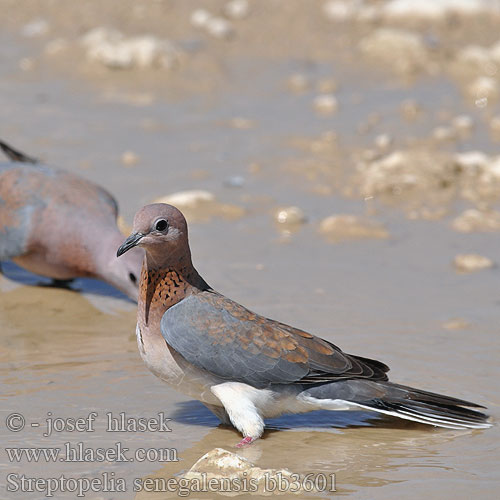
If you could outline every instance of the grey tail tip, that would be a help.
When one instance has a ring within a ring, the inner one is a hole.
[[[33,157],[31,157],[13,148],[2,140],[0,140],[0,147],[5,155],[13,162],[37,164],[39,160]]]
[[[382,413],[421,423],[449,429],[484,429],[492,426],[489,415],[472,408],[485,408],[480,405],[455,398],[394,384],[395,389],[403,390],[406,394],[402,397],[375,398],[363,404],[366,408]]]

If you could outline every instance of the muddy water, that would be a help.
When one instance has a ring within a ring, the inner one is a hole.
[[[313,79],[333,73],[329,64],[306,65],[290,57],[275,65],[244,58],[229,60],[225,84],[213,92],[157,93],[152,105],[132,105],[116,91],[60,74],[43,65],[23,74],[18,67],[20,57],[37,57],[37,48],[3,33],[0,102],[5,118],[0,135],[22,149],[101,183],[116,194],[128,222],[139,207],[157,197],[183,189],[209,189],[223,202],[245,207],[246,215],[236,220],[217,218],[190,226],[194,263],[211,286],[258,312],[319,334],[348,351],[389,363],[393,380],[483,403],[496,420],[499,414],[498,379],[500,293],[498,268],[474,274],[456,274],[451,263],[456,253],[475,252],[499,260],[500,240],[496,234],[461,234],[451,231],[448,218],[437,221],[410,221],[397,209],[376,207],[376,215],[389,229],[390,239],[330,244],[316,231],[319,220],[333,213],[373,214],[373,206],[361,200],[319,194],[317,176],[297,173],[296,158],[308,160],[308,151],[295,146],[331,129],[361,148],[374,138],[356,134],[357,127],[370,113],[381,112],[385,129],[402,142],[407,135],[426,136],[426,121],[411,125],[402,121],[398,106],[403,99],[416,96],[428,106],[479,115],[463,101],[453,85],[444,78],[422,78],[411,85],[388,83],[383,75],[360,68],[342,68],[343,84],[338,97],[350,104],[331,117],[318,118],[311,110],[312,93],[297,96],[286,90],[286,78],[295,71],[307,71]],[[230,429],[218,427],[217,420],[201,405],[175,392],[148,373],[135,349],[135,306],[111,289],[90,280],[78,280],[69,291],[34,285],[40,280],[9,264],[0,283],[2,447],[62,447],[80,442],[93,449],[126,446],[129,458],[139,449],[177,449],[179,460],[163,464],[158,460],[62,462],[13,462],[2,449],[1,498],[43,498],[43,493],[6,493],[6,476],[11,473],[44,478],[64,476],[75,478],[111,476],[126,482],[126,492],[87,492],[87,498],[134,498],[133,481],[148,476],[169,478],[189,468],[202,455],[217,446],[231,450],[240,437]],[[358,498],[496,498],[499,485],[499,427],[483,431],[453,431],[436,429],[362,412],[340,413],[321,412],[272,420],[264,438],[240,453],[261,467],[284,467],[298,473],[336,473],[337,495]],[[106,421],[107,414],[154,418],[163,413],[172,432],[107,432]],[[270,215],[278,206],[300,205],[310,222],[288,238],[279,234]],[[86,417],[91,411],[97,414],[93,432],[56,432],[43,437],[47,417]],[[481,123],[461,148],[495,151]],[[27,426],[19,432],[8,431],[3,418],[15,412],[23,415]],[[128,169],[119,161],[124,150],[133,150],[141,160]],[[455,331],[442,326],[453,318],[462,318],[468,325]],[[230,176],[243,176],[243,187],[228,187]],[[166,493],[142,493],[136,498],[167,499]],[[250,127],[234,127],[233,118],[245,118]],[[338,179],[346,174],[339,165]]]

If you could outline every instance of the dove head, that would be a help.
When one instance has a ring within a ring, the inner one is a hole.
[[[182,265],[190,262],[190,255],[187,224],[183,215],[176,207],[166,204],[158,203],[145,206],[134,216],[133,232],[118,249],[116,256],[120,256],[135,246],[140,246],[146,251],[147,263],[156,267],[164,267]]]

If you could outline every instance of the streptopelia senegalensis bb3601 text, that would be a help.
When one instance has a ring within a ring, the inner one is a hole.
[[[118,207],[113,197],[104,189],[72,173],[44,165],[0,142],[0,146],[12,161],[0,164],[0,260],[11,260],[29,271],[58,280],[69,280],[79,277],[94,277],[108,282],[136,301],[138,293],[138,280],[144,254],[139,248],[124,261],[116,258],[116,248],[124,239],[116,224]]]
[[[366,409],[436,426],[455,429],[490,427],[487,415],[466,407],[482,407],[473,403],[388,382],[387,372],[389,368],[381,362],[344,353],[330,342],[282,323],[258,315],[213,290],[192,266],[186,221],[178,209],[167,204],[151,204],[136,213],[132,234],[117,251],[119,256],[138,245],[147,250],[141,276],[136,333],[140,352],[146,364],[153,373],[178,389],[201,401],[225,423],[232,423],[245,437],[238,446],[248,444],[263,435],[264,419],[287,413],[300,413],[321,409],[333,410]]]

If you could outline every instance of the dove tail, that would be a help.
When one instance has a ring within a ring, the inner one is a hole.
[[[332,383],[307,390],[308,395],[324,399],[328,388],[334,397],[329,399],[342,399],[356,406],[389,415],[425,424],[452,429],[476,429],[492,427],[486,414],[470,408],[485,408],[480,405],[459,399],[384,381],[378,382],[363,380],[346,380]],[[342,384],[342,387],[335,388],[336,384]]]

